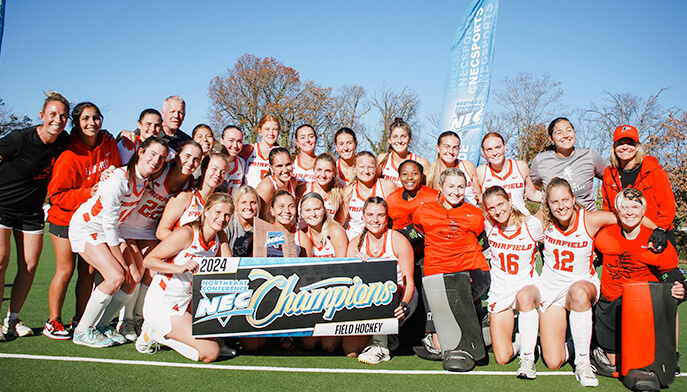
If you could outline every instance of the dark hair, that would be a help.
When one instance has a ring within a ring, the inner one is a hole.
[[[279,154],[286,154],[291,160],[291,156],[289,152],[286,148],[280,146],[271,149],[268,158],[269,164],[272,165],[273,163],[274,158]]]
[[[363,213],[367,209],[369,205],[373,204],[378,205],[382,205],[385,209],[387,216],[387,230],[389,225],[388,212],[388,205],[385,200],[381,197],[377,196],[372,196],[366,200],[363,206]],[[368,230],[366,226],[362,232],[357,246],[357,250],[360,251],[363,242],[366,234]]]
[[[289,192],[285,190],[278,190],[273,196],[271,201],[270,202],[270,206],[274,209],[275,201],[278,197],[287,196],[288,196],[294,199],[295,202],[295,198],[294,195]]]
[[[573,125],[568,118],[564,117],[558,117],[553,120],[552,120],[548,126],[548,133],[549,137],[552,137],[555,126],[558,122],[563,121],[567,121],[571,126],[574,129]]]
[[[239,126],[233,125],[229,124],[231,125],[227,125],[222,131],[222,139],[227,130],[232,129],[236,129],[243,134],[243,132],[241,128]]]
[[[298,137],[299,130],[300,130],[304,128],[308,128],[312,129],[316,139],[317,141],[317,134],[314,127],[312,125],[308,124],[303,124],[296,128],[295,135],[294,133],[296,140]],[[301,151],[300,152],[300,148],[297,143],[294,147],[294,152],[291,159],[295,159],[295,156],[299,155]]]
[[[192,131],[192,138],[196,136],[194,135],[201,129],[205,128],[209,130],[213,137],[214,140],[214,133],[210,127],[209,125],[202,123],[195,126]]]
[[[126,166],[126,170],[130,181],[135,181],[135,168],[138,161],[140,157],[139,156],[138,151],[135,151]],[[151,144],[156,143],[162,145],[167,151],[169,148],[168,143],[162,139],[156,136],[151,136],[141,143],[139,149],[141,149],[145,152]]]
[[[156,109],[152,108],[148,108],[144,110],[140,113],[140,115],[138,121],[142,121],[145,116],[150,114],[155,115],[156,115],[161,118],[162,118],[162,116],[160,112]]]
[[[200,167],[201,167],[201,173],[200,177],[196,180],[195,184],[195,188],[200,190],[202,187],[209,163],[213,158],[222,159],[228,166],[228,158],[223,154],[216,152],[212,152],[206,156],[202,159]],[[222,186],[220,184],[218,187]]]
[[[176,150],[177,156],[186,146],[191,145],[197,147],[202,151],[202,147],[196,142],[190,139],[182,142],[178,145]]]
[[[413,160],[407,159],[409,160],[404,160],[399,166],[398,170],[399,174],[404,166],[408,164],[413,164],[417,167],[420,172],[420,174],[424,176],[424,170],[423,166],[419,163]]]
[[[80,118],[83,112],[87,108],[91,108],[95,109],[97,115],[102,121],[103,117],[98,107],[94,104],[90,102],[81,102],[74,107],[71,114],[72,132],[82,133],[82,130],[80,126]]]
[[[337,140],[339,136],[339,135],[346,134],[351,135],[353,139],[357,144],[357,140],[355,132],[350,128],[346,127],[341,127],[341,128],[337,130],[334,136],[334,140],[335,144]]]

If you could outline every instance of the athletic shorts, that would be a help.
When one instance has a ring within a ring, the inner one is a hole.
[[[58,225],[53,223],[49,223],[49,233],[59,238],[69,239],[69,235],[68,237],[69,226],[67,225]]]
[[[154,278],[149,288],[145,298],[143,309],[143,316],[146,324],[146,328],[150,328],[157,334],[161,336],[165,336],[172,331],[171,316],[182,316],[190,305],[192,297],[189,293],[170,290],[163,290],[160,286],[160,279]]]
[[[622,296],[610,302],[601,295],[596,305],[594,311],[594,332],[599,346],[605,351],[612,354],[616,353],[618,345],[620,341],[620,334],[619,334],[621,322]]]
[[[34,212],[14,211],[0,210],[0,229],[16,230],[26,234],[44,234],[45,216],[43,209]]]
[[[107,242],[104,234],[96,231],[88,227],[88,225],[76,224],[69,225],[68,235],[73,253],[80,253],[84,252],[86,243],[90,243],[94,246]],[[119,243],[126,242],[121,238],[119,238]]]
[[[517,279],[508,279],[500,284],[496,284],[494,279],[489,289],[487,304],[488,302],[488,311],[491,313],[498,313],[507,309],[515,309],[516,294],[523,288],[530,285],[536,285],[540,277],[536,274],[532,277],[527,276],[523,278],[513,277]]]
[[[566,300],[569,288],[574,282],[549,281],[544,275],[542,275],[537,286],[541,295],[541,300],[539,308],[540,312],[546,311],[549,307],[554,305],[565,308],[566,304]],[[598,301],[600,294],[600,282],[598,276],[594,274],[585,279],[580,280],[583,281],[587,281],[593,284],[596,288],[596,297],[594,300],[594,304]]]

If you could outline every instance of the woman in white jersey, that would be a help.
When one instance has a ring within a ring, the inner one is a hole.
[[[276,117],[269,115],[265,115],[259,122],[257,128],[257,132],[260,139],[259,143],[244,145],[240,155],[246,161],[245,172],[245,184],[256,188],[260,183],[269,173],[269,164],[268,157],[271,149],[277,146],[280,130],[280,125]]]
[[[529,214],[525,204],[525,198],[534,202],[541,203],[542,197],[541,191],[535,188],[529,175],[529,168],[524,161],[505,158],[506,147],[503,137],[499,134],[495,132],[490,132],[483,137],[482,144],[482,153],[488,162],[479,166],[476,170],[477,181],[482,192],[493,186],[499,186],[507,192],[514,206],[521,212],[525,214]]]
[[[136,342],[136,349],[143,353],[152,353],[155,342],[165,345],[194,361],[211,362],[221,356],[235,356],[237,351],[223,346],[214,338],[196,338],[192,336],[192,320],[191,309],[193,273],[198,269],[200,259],[204,257],[232,257],[224,230],[231,217],[232,209],[231,195],[218,193],[213,195],[207,200],[200,219],[183,226],[171,234],[144,259],[145,267],[156,272],[147,295],[144,310],[145,321],[142,334]]]
[[[125,283],[130,284],[141,279],[139,270],[135,263],[132,252],[119,232],[119,226],[127,216],[135,211],[151,176],[160,170],[164,165],[167,154],[167,144],[154,136],[145,140],[126,166],[115,169],[106,180],[99,183],[97,192],[75,212],[70,222],[69,237],[74,252],[78,253],[103,276],[103,281],[95,287],[87,304],[80,322],[74,331],[73,342],[78,344],[96,348],[108,347],[116,343],[123,343],[127,340],[106,323],[100,323],[99,320],[111,320],[123,305],[129,300],[130,296],[118,289]]]
[[[409,145],[412,139],[411,127],[401,118],[396,118],[389,128],[388,142],[389,146],[387,152],[379,155],[377,158],[378,168],[378,176],[394,183],[397,187],[401,186],[398,169],[402,161],[409,160],[418,161],[426,171],[430,165],[428,160],[413,153],[409,153]]]
[[[302,197],[300,205],[300,215],[306,224],[304,231],[312,243],[313,255],[315,257],[331,258],[336,257],[345,257],[348,244],[348,239],[344,229],[336,222],[331,217],[328,213],[325,206],[325,201],[320,194],[313,192],[309,192]],[[339,346],[341,341],[341,337],[331,336],[325,337],[306,337],[302,338],[302,344],[304,349],[309,350],[314,350],[319,341],[323,351],[329,353],[334,352]]]
[[[162,129],[162,117],[159,111],[155,109],[149,108],[142,111],[137,122],[137,134],[129,131],[123,131],[118,139],[118,145],[121,161],[124,164],[128,163],[129,159],[134,155],[140,146],[141,143],[151,136],[158,136]],[[129,134],[129,136],[124,136],[124,134]]]
[[[315,155],[315,149],[317,142],[317,136],[313,127],[308,124],[303,124],[298,127],[295,133],[296,145],[294,150],[293,163],[294,166],[293,175],[300,183],[309,183],[314,181],[315,177],[314,171]]]
[[[438,138],[436,149],[437,153],[435,160],[430,167],[427,173],[427,186],[440,191],[441,187],[439,183],[441,173],[448,168],[456,167],[464,173],[466,178],[465,191],[464,200],[474,205],[477,204],[480,197],[480,189],[476,179],[476,170],[474,165],[471,161],[459,158],[461,141],[458,135],[452,131],[445,131]]]
[[[518,378],[534,379],[536,377],[534,352],[537,340],[539,315],[537,310],[540,294],[536,286],[539,276],[535,268],[535,261],[538,250],[538,243],[543,240],[543,229],[540,221],[516,208],[506,190],[499,186],[494,186],[484,190],[482,207],[486,214],[486,231],[491,253],[491,282],[488,294],[488,310],[490,314],[490,327],[492,347],[497,364],[506,364],[516,355],[520,354],[520,366],[517,373]],[[517,309],[519,313],[518,320],[521,340],[520,347],[512,341],[514,326],[514,313]]]
[[[206,200],[212,195],[222,182],[228,167],[226,156],[218,153],[210,153],[208,162],[203,162],[201,170],[202,173],[195,188],[185,190],[172,197],[167,204],[161,217],[155,233],[157,238],[162,241],[168,236],[177,228],[196,220],[200,217]]]
[[[417,305],[418,295],[414,282],[414,256],[412,248],[405,236],[394,230],[389,229],[388,220],[388,206],[382,197],[374,196],[367,199],[363,208],[364,229],[362,233],[351,240],[347,249],[347,256],[358,258],[365,262],[371,259],[383,258],[385,259],[397,259],[397,281],[399,286],[400,300],[399,306],[395,310],[395,316],[401,323],[411,316]],[[390,360],[387,335],[373,335],[373,344],[368,346],[369,336],[345,336],[342,345],[347,356],[351,357],[359,353],[358,361],[369,364],[376,364]]]
[[[246,163],[244,159],[238,155],[243,147],[243,133],[241,129],[234,125],[230,125],[224,128],[220,142],[222,147],[220,153],[227,157],[228,165],[226,172],[224,181],[219,188],[220,191],[228,193],[232,195],[244,182]]]
[[[593,265],[593,238],[601,227],[617,223],[615,214],[608,212],[587,212],[577,203],[569,183],[564,179],[555,176],[546,186],[543,208],[536,215],[542,222],[544,229],[544,238],[543,267],[538,286],[541,296],[540,307],[540,333],[543,358],[550,369],[558,369],[565,363],[569,354],[565,341],[567,321],[566,310],[570,311],[569,319],[575,358],[575,377],[584,386],[597,386],[598,382],[590,364],[589,354],[592,332],[592,313],[591,308],[598,300],[600,282]],[[651,229],[657,227],[646,218],[641,222]]]
[[[342,208],[342,212],[339,216],[339,223],[343,224],[347,222],[347,234],[350,240],[360,234],[364,230],[363,213],[363,207],[366,200],[373,196],[378,196],[384,198],[396,189],[397,187],[393,182],[376,177],[377,170],[376,159],[372,152],[364,151],[357,154],[355,162],[355,176],[352,181],[346,187],[343,192],[344,207]]]
[[[299,185],[297,191],[299,198],[305,194],[313,192],[319,194],[324,202],[326,213],[330,218],[335,219],[341,208],[342,204],[342,191],[339,185],[336,173],[336,162],[332,155],[328,153],[322,153],[316,159],[314,165],[315,180],[309,183]],[[305,228],[306,225],[301,216],[299,223],[299,228]]]
[[[261,199],[261,203],[264,207],[261,216],[268,221],[268,207],[271,203],[274,194],[280,190],[284,190],[295,196],[298,183],[293,176],[293,163],[289,151],[282,147],[274,147],[269,154],[269,162],[271,174],[263,179],[257,187],[256,190]]]
[[[168,201],[171,197],[181,191],[188,189],[193,181],[192,175],[199,167],[202,156],[202,148],[196,141],[188,140],[181,143],[176,151],[174,160],[166,165],[159,173],[153,176],[153,180],[149,183],[135,211],[126,217],[120,226],[121,235],[126,241],[133,253],[134,259],[142,278],[140,282],[124,283],[120,290],[126,294],[130,294],[131,298],[125,305],[121,311],[117,328],[120,333],[129,341],[135,341],[140,332],[140,328],[137,322],[142,320],[142,309],[146,291],[152,278],[151,274],[145,273],[142,263],[145,256],[157,245],[158,241],[155,235],[157,225]]]
[[[340,186],[344,187],[353,180],[355,173],[355,162],[357,143],[356,136],[352,129],[346,127],[342,127],[335,133],[334,140],[336,150],[339,156],[338,160],[336,161],[337,175]]]

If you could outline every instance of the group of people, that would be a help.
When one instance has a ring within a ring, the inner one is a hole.
[[[379,258],[396,259],[400,303],[394,314],[402,324],[423,306],[427,312],[426,334],[414,351],[424,359],[443,360],[445,369],[470,371],[485,354],[481,325],[488,320],[493,353],[500,365],[520,357],[519,378],[535,379],[535,352],[539,335],[545,365],[555,370],[574,357],[575,375],[583,386],[598,386],[590,358],[615,367],[616,317],[625,281],[659,281],[658,274],[677,269],[674,230],[675,202],[669,180],[655,158],[643,154],[638,132],[632,125],[616,128],[610,166],[593,150],[576,147],[574,126],[565,118],[554,119],[547,130],[552,144],[531,163],[506,158],[505,140],[497,132],[484,135],[481,147],[486,163],[478,167],[459,157],[461,140],[457,133],[447,130],[438,137],[434,163],[409,151],[411,127],[399,117],[389,126],[388,151],[379,155],[357,149],[356,132],[344,126],[334,134],[336,154],[316,154],[317,131],[307,123],[296,128],[294,153],[278,145],[282,129],[277,118],[268,114],[257,124],[258,143],[244,145],[244,132],[234,124],[225,127],[217,141],[209,125],[197,125],[190,136],[181,130],[186,105],[178,95],[166,98],[161,111],[146,109],[140,115],[136,132],[123,131],[117,139],[102,128],[103,116],[94,103],[80,102],[71,110],[71,133],[63,132],[70,115],[68,101],[58,93],[50,93],[43,104],[40,125],[12,132],[0,140],[0,284],[3,288],[14,233],[18,267],[0,340],[34,333],[18,317],[30,288],[42,250],[45,196],[49,198],[47,217],[57,263],[48,298],[50,313],[42,334],[54,339],[72,339],[77,344],[98,348],[133,342],[139,352],[153,352],[156,344],[163,344],[191,359],[207,362],[237,353],[220,339],[194,338],[191,332],[191,282],[199,257],[218,256],[252,257],[254,225],[259,217],[292,234],[300,257],[354,257],[364,262]],[[369,365],[388,361],[398,339],[392,335],[301,338],[304,349],[339,350]],[[67,327],[61,319],[67,288],[76,268],[78,272],[75,315]],[[265,345],[266,338],[241,338],[242,349],[255,352]],[[603,211],[596,211],[593,178],[602,179]],[[463,340],[477,330],[469,349],[457,342],[454,324],[464,331]],[[684,278],[677,277],[671,292],[676,299],[684,298]],[[442,306],[442,295],[458,299],[459,308]],[[465,279],[465,296],[449,285],[456,279]],[[535,260],[540,251],[544,260],[541,276],[535,268]],[[285,350],[297,344],[291,337],[279,341]],[[594,259],[604,262],[600,280],[594,267]],[[527,202],[541,203],[541,209],[532,215]],[[283,249],[268,250],[268,257],[284,256]],[[437,277],[447,285],[437,297]],[[599,346],[591,352],[593,331]],[[568,323],[573,341],[565,342]]]

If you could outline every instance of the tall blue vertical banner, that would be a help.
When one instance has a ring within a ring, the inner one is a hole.
[[[488,99],[492,70],[497,13],[499,0],[473,0],[468,12],[462,19],[450,51],[450,66],[447,78],[439,132],[454,131],[461,137],[460,159],[466,159],[472,161],[477,167],[479,163],[484,116],[484,109]]]
[[[4,25],[5,4],[5,0],[0,0],[0,53],[1,55],[2,40]]]

